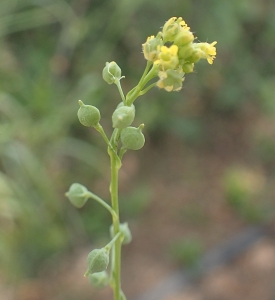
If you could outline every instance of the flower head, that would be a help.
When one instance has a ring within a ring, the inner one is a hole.
[[[184,78],[184,74],[190,73],[194,71],[195,64],[202,59],[206,59],[210,65],[212,64],[216,56],[216,41],[211,43],[195,43],[195,37],[186,23],[181,17],[172,17],[165,23],[161,32],[159,32],[157,36],[152,36],[148,37],[146,42],[142,46],[144,55],[147,60],[154,63],[153,64],[150,75],[145,77],[146,79],[150,80],[158,75],[159,79],[156,85],[160,88],[162,88],[168,91],[177,91],[181,89]]]

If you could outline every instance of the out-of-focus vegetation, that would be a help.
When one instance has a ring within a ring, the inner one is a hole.
[[[110,217],[94,203],[78,212],[69,205],[64,197],[64,192],[73,181],[81,182],[93,190],[98,189],[103,197],[108,185],[107,157],[101,151],[102,144],[96,133],[82,128],[76,117],[77,100],[99,107],[106,127],[110,126],[110,115],[119,100],[114,87],[106,85],[101,78],[101,72],[106,61],[114,60],[120,65],[125,77],[121,83],[127,92],[140,76],[145,64],[140,45],[152,34],[156,34],[162,24],[172,16],[182,16],[203,41],[217,40],[217,58],[211,68],[202,63],[197,68],[197,73],[186,76],[185,87],[180,93],[171,93],[167,102],[167,93],[152,90],[142,101],[137,103],[137,114],[146,125],[147,134],[153,142],[162,138],[167,132],[174,133],[186,143],[203,144],[210,138],[205,130],[205,123],[211,119],[262,115],[264,119],[262,128],[257,128],[250,137],[253,148],[253,155],[264,162],[270,176],[275,176],[275,124],[274,120],[275,110],[275,62],[274,58],[275,48],[275,1],[239,0],[178,1],[138,0],[1,0],[0,5],[0,237],[0,268],[7,278],[16,278],[34,276],[38,273],[40,264],[53,255],[67,251],[80,244],[93,241],[102,232],[107,232],[102,220]],[[228,179],[227,191],[231,204],[238,207],[240,193],[247,191],[232,187],[232,179]],[[138,186],[133,195],[135,199],[147,197],[151,191]],[[124,209],[126,215],[136,216],[135,210],[127,204]],[[146,205],[144,201],[136,206],[139,214]],[[172,111],[171,115],[167,115],[168,110]]]

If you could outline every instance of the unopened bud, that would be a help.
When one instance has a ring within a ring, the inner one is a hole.
[[[184,29],[182,29],[176,36],[174,42],[174,44],[178,45],[179,47],[182,46],[183,46],[193,41],[194,40],[194,36],[193,33],[188,30]]]
[[[182,67],[182,71],[187,74],[188,73],[189,73],[193,72],[194,68],[194,63],[186,63],[181,66]]]

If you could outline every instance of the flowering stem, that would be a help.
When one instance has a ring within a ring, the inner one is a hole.
[[[105,133],[104,129],[103,128],[100,124],[97,124],[94,128],[99,132],[108,146],[113,152],[115,155],[116,153],[106,134]]]
[[[151,61],[147,61],[147,63],[145,69],[141,78],[139,82],[142,82],[144,78],[147,74],[152,64],[152,62]]]
[[[154,83],[153,83],[141,91],[140,92],[139,94],[140,96],[145,94],[147,92],[152,88],[156,86],[157,82],[156,82]]]
[[[113,151],[108,151],[110,156],[111,168],[111,178],[110,189],[112,208],[115,212],[117,217],[115,219],[113,216],[113,221],[114,235],[116,236],[120,231],[119,224],[120,226],[119,215],[118,190],[118,173],[121,166],[120,160],[117,159],[117,155],[114,154]],[[121,239],[117,238],[114,245],[113,256],[114,263],[113,264],[112,276],[114,281],[113,283],[114,299],[116,300],[120,300],[121,284],[121,243],[122,245]]]
[[[119,233],[115,235],[113,239],[105,246],[105,249],[110,250],[117,239],[121,236],[121,232],[119,232]]]
[[[135,99],[141,95],[145,94],[144,93],[140,94],[145,85],[152,79],[157,76],[158,70],[158,65],[153,65],[149,72],[148,71],[152,64],[151,62],[148,62],[145,70],[147,71],[145,72],[144,72],[141,79],[136,87],[127,94],[126,99],[126,104],[130,106],[135,100]]]
[[[121,77],[120,79],[116,79],[115,82],[116,85],[119,91],[121,97],[123,101],[124,105],[126,105],[126,101],[123,91],[121,87],[120,81]]]

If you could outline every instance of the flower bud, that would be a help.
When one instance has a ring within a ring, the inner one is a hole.
[[[104,80],[109,84],[113,84],[116,80],[120,80],[121,78],[121,70],[119,66],[118,66],[116,62],[112,61],[113,62],[106,62],[106,64],[103,70],[102,75]]]
[[[91,274],[88,275],[88,278],[91,285],[97,288],[102,288],[106,287],[109,283],[109,280],[107,272],[104,269],[104,271]]]
[[[178,53],[179,59],[185,59],[189,57],[193,54],[194,50],[193,43],[189,43],[189,44],[179,47],[179,51]]]
[[[156,37],[152,36],[148,37],[146,41],[142,46],[144,57],[149,61],[154,61],[157,59],[159,52],[159,47],[162,46],[163,46],[163,42],[161,36],[162,35],[160,31]]]
[[[132,235],[128,225],[128,223],[122,223],[119,225],[119,229],[123,236],[123,240],[122,244],[129,244],[132,240]],[[110,230],[111,239],[112,238],[114,238],[114,229],[113,225],[111,225]]]
[[[88,268],[84,276],[89,276],[87,275],[91,274],[104,271],[108,267],[109,261],[109,250],[105,249],[107,248],[102,248],[100,249],[95,249],[88,254],[87,261]]]
[[[182,71],[187,74],[188,73],[189,73],[193,72],[194,68],[194,63],[185,63],[180,67],[182,67]]]
[[[175,38],[174,43],[175,44],[180,47],[181,46],[183,46],[193,41],[194,40],[194,36],[193,33],[188,30],[184,30],[184,29],[177,34]]]
[[[164,24],[163,29],[163,39],[164,43],[169,42],[167,41],[173,42],[178,33],[182,31],[184,28],[184,30],[188,30],[190,29],[187,25],[185,21],[180,17],[179,18],[173,17],[172,17]]]
[[[125,106],[120,104],[116,109],[113,114],[112,117],[113,128],[117,128],[122,129],[130,125],[133,121],[135,117],[135,109],[134,105],[129,106]]]
[[[122,130],[121,133],[120,139],[123,147],[130,150],[138,150],[142,148],[144,146],[145,140],[144,136],[142,132],[142,128],[144,127],[144,124],[141,124],[138,128],[132,127],[128,127]]]
[[[191,56],[186,59],[187,61],[191,63],[195,63],[199,61],[200,59],[204,58],[204,52],[200,49],[198,48],[194,50]]]
[[[80,208],[84,206],[88,199],[89,198],[87,192],[88,194],[88,191],[86,187],[78,183],[73,183],[70,187],[68,192],[65,193],[65,196],[68,197],[70,201],[75,207]]]
[[[79,102],[80,107],[77,114],[80,122],[83,125],[88,127],[92,127],[97,126],[101,118],[99,110],[95,107],[90,105],[85,105],[81,100],[77,101]]]

